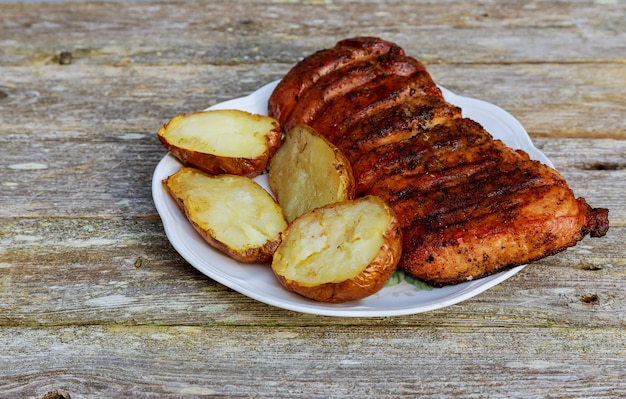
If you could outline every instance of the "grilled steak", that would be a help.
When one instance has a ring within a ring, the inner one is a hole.
[[[586,235],[601,236],[608,231],[608,209],[592,209],[583,198],[576,198],[561,175],[554,169],[530,158],[524,151],[512,149],[493,137],[478,123],[462,116],[462,111],[445,100],[423,65],[394,44],[377,38],[362,37],[340,41],[335,47],[314,53],[294,66],[280,82],[269,99],[268,110],[286,130],[300,123],[308,124],[332,142],[348,156],[353,170],[359,195],[377,195],[385,199],[397,214],[403,229],[403,252],[399,266],[409,274],[434,285],[454,284],[488,275],[510,267],[527,263],[558,252],[574,245]]]

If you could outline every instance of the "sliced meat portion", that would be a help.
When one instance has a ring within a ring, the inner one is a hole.
[[[286,132],[297,124],[302,123],[306,124],[316,119],[327,104],[336,98],[346,94],[359,87],[380,78],[389,75],[408,76],[425,71],[424,65],[411,57],[406,57],[402,51],[398,51],[399,47],[392,47],[389,52],[374,59],[368,59],[356,61],[345,66],[334,70],[322,76],[311,86],[302,92],[290,113],[285,115],[283,127]]]
[[[324,132],[323,135],[330,141],[334,143],[351,131],[354,126],[362,121],[370,118],[374,115],[398,104],[404,103],[414,96],[437,94],[441,97],[441,92],[435,85],[426,71],[420,71],[409,76],[387,75],[358,87],[344,95],[336,97],[328,102],[322,109],[318,117],[307,123],[316,130]]]
[[[522,190],[498,199],[486,198],[469,210],[456,212],[456,223],[446,224],[444,216],[450,218],[450,214],[442,213],[435,217],[421,221],[415,218],[410,226],[403,228],[404,246],[412,249],[403,254],[401,267],[407,272],[434,285],[449,285],[482,277],[507,268],[531,262],[556,253],[576,244],[589,231],[587,227],[596,220],[604,220],[605,227],[609,228],[605,210],[592,210],[583,199],[575,199],[569,189],[561,185],[547,185]],[[462,222],[457,222],[460,216],[467,216]]]
[[[460,109],[446,102],[429,74],[418,60],[410,60],[396,44],[369,37],[341,41],[336,47],[307,57],[290,71],[270,98],[269,113],[283,124],[306,123],[333,143],[348,156],[353,170],[358,195],[377,195],[383,198],[396,213],[403,230],[403,250],[400,265],[407,273],[434,285],[454,284],[488,275],[501,270],[530,262],[566,249],[588,234],[595,237],[605,235],[608,229],[608,209],[591,208],[583,198],[576,198],[561,175],[551,167],[532,160],[524,151],[512,149],[493,137],[478,122],[462,117]]]
[[[382,111],[362,120],[351,128],[349,134],[345,134],[339,139],[334,144],[343,151],[350,161],[354,162],[363,154],[378,147],[398,142],[410,138],[423,131],[457,118],[461,118],[461,110],[445,101],[441,96],[413,96],[406,101]]]
[[[432,128],[403,140],[379,146],[364,153],[352,161],[353,172],[356,183],[356,192],[362,195],[368,192],[374,183],[388,176],[416,176],[423,177],[438,171],[437,176],[448,174],[448,170],[465,161],[473,154],[464,154],[458,151],[473,146],[480,146],[487,142],[491,142],[492,138],[481,126],[472,120],[465,118],[447,120],[445,124],[436,125]],[[393,187],[392,190],[401,190],[401,187]],[[494,151],[499,150],[495,146]],[[494,157],[493,153],[489,155]]]
[[[404,52],[397,45],[377,38],[367,37],[359,37],[338,42],[335,47],[318,51],[299,62],[283,77],[271,95],[268,105],[268,112],[276,119],[284,122],[304,91],[308,89],[322,77],[328,73],[355,62],[372,59],[387,53],[395,46],[397,52]]]

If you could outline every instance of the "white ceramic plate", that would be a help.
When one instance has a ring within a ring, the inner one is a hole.
[[[299,312],[340,317],[374,317],[403,315],[425,312],[449,306],[473,297],[509,278],[521,270],[521,266],[480,279],[442,288],[432,288],[406,277],[400,271],[393,275],[386,287],[377,293],[363,300],[340,304],[326,304],[313,301],[287,291],[280,285],[268,265],[239,263],[213,249],[198,235],[163,188],[162,181],[182,166],[172,155],[168,154],[159,163],[154,172],[152,186],[153,198],[168,238],[175,249],[193,266],[208,277],[249,297],[270,305]],[[462,108],[464,116],[472,118],[480,123],[497,138],[501,139],[511,147],[525,150],[533,158],[552,166],[551,162],[533,145],[527,133],[520,123],[508,113],[495,105],[482,101],[457,95],[442,88],[445,98],[450,102]],[[254,113],[267,114],[267,100],[276,85],[276,81],[262,87],[248,96],[217,104],[209,109],[238,109]],[[269,191],[266,174],[255,179]]]

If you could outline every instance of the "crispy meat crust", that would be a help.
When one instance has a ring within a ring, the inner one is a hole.
[[[328,103],[334,99],[347,94],[359,87],[387,75],[408,76],[426,71],[423,64],[397,51],[392,48],[390,52],[375,59],[367,59],[358,61],[343,68],[332,71],[320,77],[316,83],[302,93],[289,114],[285,119],[284,128],[286,132],[299,123],[307,124],[316,119]]]
[[[308,124],[344,152],[352,165],[358,195],[377,195],[385,199],[397,215],[403,230],[403,253],[399,265],[408,273],[434,285],[454,284],[488,275],[513,266],[527,263],[558,252],[574,245],[586,235],[603,236],[608,231],[608,209],[591,208],[583,198],[576,198],[561,175],[551,167],[529,159],[525,152],[512,149],[495,139],[476,122],[462,117],[460,109],[446,102],[430,75],[419,61],[409,58],[398,45],[366,36],[339,42],[336,47],[313,54],[296,65],[279,84],[269,100],[269,114],[288,126],[299,123]]]
[[[399,47],[392,43],[372,37],[363,37],[359,38],[349,39],[338,42],[335,47],[318,51],[299,62],[281,81],[269,99],[268,112],[277,119],[284,123],[301,95],[312,86],[323,76],[330,72],[346,66],[358,61],[373,59],[390,51],[392,47],[397,47],[397,51],[404,52]]]

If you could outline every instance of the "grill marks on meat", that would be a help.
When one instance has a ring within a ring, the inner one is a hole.
[[[426,71],[420,71],[410,76],[384,75],[375,80],[362,85],[343,95],[330,100],[315,119],[307,122],[315,130],[325,132],[324,136],[332,142],[335,142],[351,130],[353,126],[361,121],[366,120],[380,112],[394,105],[402,103],[417,95],[423,95],[425,90],[437,90],[429,75]]]
[[[381,195],[401,214],[418,216],[404,219],[403,227],[409,228],[421,222],[428,227],[427,231],[432,232],[442,226],[464,223],[470,218],[483,217],[494,212],[508,212],[513,204],[524,196],[519,194],[538,187],[565,184],[558,174],[541,174],[533,173],[536,169],[535,161],[520,161],[513,164],[500,164],[500,171],[495,177],[492,168],[497,162],[476,163],[457,167],[452,170],[451,176],[440,178],[434,176],[427,179],[420,179],[419,184],[412,178],[400,178],[398,182],[391,182],[387,179],[396,179],[395,175],[388,177],[385,182],[375,185],[370,192]],[[392,191],[388,187],[405,187],[400,191]]]
[[[395,211],[403,227],[403,254],[399,264],[406,272],[434,285],[452,284],[485,276],[505,268],[530,262],[555,253],[575,244],[585,235],[603,236],[608,228],[608,210],[592,209],[582,198],[576,199],[565,181],[556,170],[530,159],[525,152],[512,149],[495,139],[476,122],[463,117],[459,108],[447,103],[421,62],[405,55],[403,50],[394,44],[374,38],[357,38],[340,42],[334,48],[317,52],[296,65],[279,84],[269,100],[269,111],[287,130],[299,122],[308,124],[332,142],[346,154],[351,163],[359,195],[373,194],[384,198]]]
[[[558,252],[576,243],[583,236],[581,227],[585,222],[581,209],[587,205],[571,199],[570,190],[560,186],[542,186],[521,191],[507,197],[507,201],[487,199],[473,207],[481,213],[480,217],[471,217],[471,213],[460,223],[450,223],[444,228],[439,228],[439,223],[449,222],[436,217],[429,220],[425,223],[417,223],[403,229],[404,245],[415,249],[405,253],[401,260],[401,266],[404,270],[436,285],[447,284],[483,277],[504,268],[527,263]]]
[[[357,194],[365,194],[369,192],[374,184],[387,176],[394,177],[408,177],[421,179],[438,171],[442,174],[450,175],[449,169],[467,160],[470,157],[479,155],[486,150],[479,146],[486,142],[491,155],[495,152],[501,153],[506,148],[502,145],[492,145],[490,136],[475,122],[469,119],[451,119],[444,125],[436,125],[431,129],[425,130],[406,139],[379,146],[368,151],[353,159],[352,165],[356,183]],[[472,145],[478,150],[471,153],[462,151]],[[398,191],[400,187],[388,187]]]
[[[284,123],[301,95],[323,76],[357,61],[365,61],[376,58],[382,55],[389,53],[392,48],[396,48],[396,52],[403,53],[403,50],[394,44],[380,39],[367,37],[348,39],[338,42],[336,46],[330,49],[321,50],[307,57],[298,63],[283,79],[279,90],[275,90],[271,95],[268,106],[268,112],[275,118]]]
[[[450,120],[461,117],[461,110],[457,107],[450,105],[440,96],[413,96],[405,102],[383,109],[379,112],[354,124],[348,133],[339,138],[335,143],[353,163],[362,155],[383,145],[395,143],[412,137],[420,132]]]
[[[374,59],[360,60],[322,76],[311,86],[300,94],[297,101],[291,110],[286,110],[287,113],[283,128],[289,130],[298,123],[307,124],[316,119],[322,110],[335,98],[348,94],[354,89],[387,75],[408,76],[425,71],[424,65],[410,57],[406,57],[398,47],[392,47],[389,52]]]

